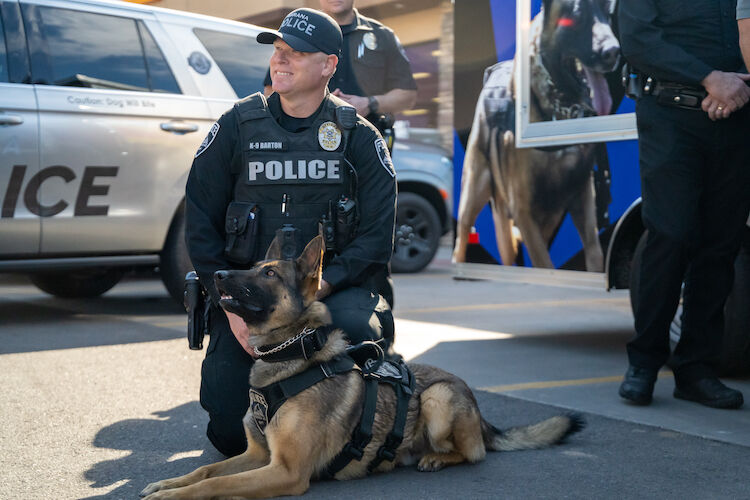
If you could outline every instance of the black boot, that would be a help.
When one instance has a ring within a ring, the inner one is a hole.
[[[630,365],[625,375],[625,377],[619,389],[619,395],[637,405],[647,405],[651,403],[653,391],[658,372],[647,368],[643,368]]]
[[[681,383],[677,378],[675,381],[676,386],[673,394],[675,398],[697,402],[703,405],[715,408],[726,409],[736,409],[741,407],[744,403],[742,392],[726,387],[717,377],[707,377],[695,381]]]

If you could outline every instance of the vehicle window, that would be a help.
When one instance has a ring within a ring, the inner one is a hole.
[[[252,37],[196,28],[193,31],[206,48],[218,65],[239,97],[243,97],[262,90],[264,79],[270,56],[271,46],[262,46]]]
[[[7,54],[2,18],[0,18],[0,82],[9,82],[8,66],[7,61],[8,61]]]
[[[149,81],[151,90],[155,92],[182,93],[160,49],[153,38],[150,32],[143,22],[139,21],[138,26],[141,36],[146,62]]]
[[[57,85],[64,85],[148,91],[149,87],[146,66],[135,20],[121,17],[46,7],[39,7],[40,28],[50,71],[50,83]]]

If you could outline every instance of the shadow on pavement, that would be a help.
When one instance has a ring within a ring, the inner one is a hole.
[[[0,354],[44,351],[49,350],[167,340],[184,337],[186,332],[180,323],[186,319],[184,309],[168,297],[150,297],[104,296],[87,300],[44,297],[21,300],[0,300]],[[151,323],[141,317],[160,316],[160,322]]]
[[[92,482],[91,488],[101,488],[123,483],[113,490],[103,495],[85,497],[91,499],[111,499],[138,498],[138,493],[151,482],[184,474],[202,465],[222,460],[224,456],[213,449],[205,436],[206,417],[198,402],[194,401],[171,409],[154,413],[153,419],[130,419],[121,421],[101,429],[94,438],[93,447],[130,451],[131,453],[121,458],[99,462],[84,473],[84,478]]]

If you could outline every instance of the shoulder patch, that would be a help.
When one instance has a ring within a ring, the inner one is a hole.
[[[207,135],[204,139],[200,146],[195,154],[195,158],[199,157],[211,144],[215,138],[220,128],[219,122],[215,122],[212,126]]]
[[[395,177],[395,171],[387,145],[384,139],[379,137],[375,140],[374,144],[377,155],[382,165],[391,177]]]

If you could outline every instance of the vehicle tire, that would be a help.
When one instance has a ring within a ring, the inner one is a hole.
[[[183,304],[184,282],[185,276],[193,267],[188,254],[185,239],[185,225],[184,202],[178,209],[174,217],[162,251],[160,255],[160,274],[165,287],[172,298],[180,304]]]
[[[73,271],[41,273],[30,274],[30,281],[43,291],[55,296],[66,298],[89,298],[101,295],[116,285],[125,273],[123,268],[92,268]]]
[[[747,306],[750,301],[750,242],[746,241],[735,263],[735,277],[734,286],[727,300],[725,307],[725,330],[723,336],[719,365],[717,369],[719,375],[724,376],[730,375],[735,376],[750,373],[750,310]],[[635,250],[631,266],[630,285],[631,306],[635,316],[638,299],[639,270],[648,232],[644,232]],[[673,350],[679,341],[681,332],[682,298],[670,327],[670,345]]]
[[[440,219],[436,210],[426,199],[414,193],[408,192],[399,193],[397,206],[394,251],[391,262],[392,271],[398,273],[411,273],[420,271],[430,263],[436,253],[441,235],[441,228]]]

